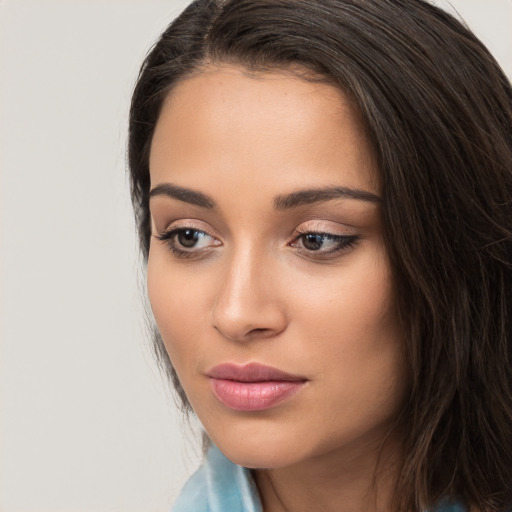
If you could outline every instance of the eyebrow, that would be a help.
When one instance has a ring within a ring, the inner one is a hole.
[[[319,202],[327,201],[339,198],[353,199],[371,202],[381,202],[382,200],[379,196],[367,191],[349,187],[343,187],[334,186],[315,189],[309,189],[301,190],[285,195],[279,195],[274,200],[274,206],[276,210],[281,210],[288,209]]]
[[[330,187],[306,189],[293,192],[289,194],[276,196],[274,200],[274,208],[277,210],[284,210],[325,201],[341,198],[353,199],[371,202],[381,202],[382,200],[379,196],[367,191],[349,187],[342,187],[332,186]],[[215,201],[209,196],[203,193],[169,183],[163,183],[156,186],[150,190],[149,197],[161,196],[165,196],[195,205],[201,207],[209,209],[215,208]]]
[[[151,189],[149,196],[151,197],[160,196],[165,196],[202,207],[204,208],[211,209],[215,207],[215,201],[207,195],[200,192],[168,183],[160,184]]]

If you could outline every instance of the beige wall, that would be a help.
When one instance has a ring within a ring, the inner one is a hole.
[[[101,511],[146,512],[166,510],[197,459],[180,434],[180,420],[156,372],[142,326],[136,277],[138,266],[124,168],[124,154],[127,106],[137,67],[153,39],[186,2],[166,0],[4,0],[0,2],[0,466],[0,512],[56,512]],[[512,0],[457,0],[453,4],[487,43],[512,77]]]

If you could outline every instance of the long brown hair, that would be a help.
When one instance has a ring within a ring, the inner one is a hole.
[[[444,499],[457,499],[474,511],[511,511],[512,507],[512,86],[484,45],[458,20],[422,0],[196,0],[165,31],[144,62],[133,96],[130,118],[129,159],[133,201],[143,257],[147,259],[150,244],[149,201],[149,149],[164,98],[178,81],[200,71],[207,63],[232,62],[252,70],[302,67],[338,86],[358,104],[376,155],[382,179],[384,233],[390,257],[412,383],[409,398],[400,419],[406,453],[395,494],[397,510],[408,511],[431,507]],[[158,333],[155,338],[157,353],[187,408],[187,401]]]

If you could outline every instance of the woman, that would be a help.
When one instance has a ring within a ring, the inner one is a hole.
[[[482,44],[461,23],[439,9],[421,0],[200,0],[193,3],[166,30],[145,61],[132,99],[129,154],[133,199],[143,256],[147,262],[149,298],[157,326],[156,349],[185,407],[198,415],[211,442],[206,461],[185,487],[174,511],[437,510],[507,511],[512,509],[512,97],[511,85]]]

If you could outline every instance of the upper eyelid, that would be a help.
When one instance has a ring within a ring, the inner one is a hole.
[[[219,238],[215,233],[215,232],[208,224],[208,228],[204,222],[199,220],[193,219],[188,219],[184,220],[178,220],[167,224],[165,228],[161,230],[155,229],[160,235],[163,234],[168,233],[174,230],[185,229],[190,229],[205,233],[206,234],[215,238]]]
[[[197,227],[190,225],[171,225],[167,227],[161,232],[164,234],[182,230],[189,230],[196,231],[202,233],[203,233],[209,236],[213,236],[205,229]]]
[[[299,235],[310,234],[308,233],[336,237],[350,236],[354,233],[341,232],[337,232],[332,230],[324,229],[314,229],[312,228],[300,229],[299,228],[295,230],[295,234],[301,236]]]
[[[314,220],[309,222],[305,222],[297,226],[294,231],[297,233],[306,233],[310,232],[320,234],[339,236],[355,235],[355,228],[349,225],[331,221]]]
[[[166,228],[163,232],[158,235],[160,237],[165,237],[172,234],[175,234],[181,231],[185,231],[188,230],[198,232],[215,239],[217,238],[212,235],[205,230],[189,227],[185,227],[175,226],[177,227]]]

